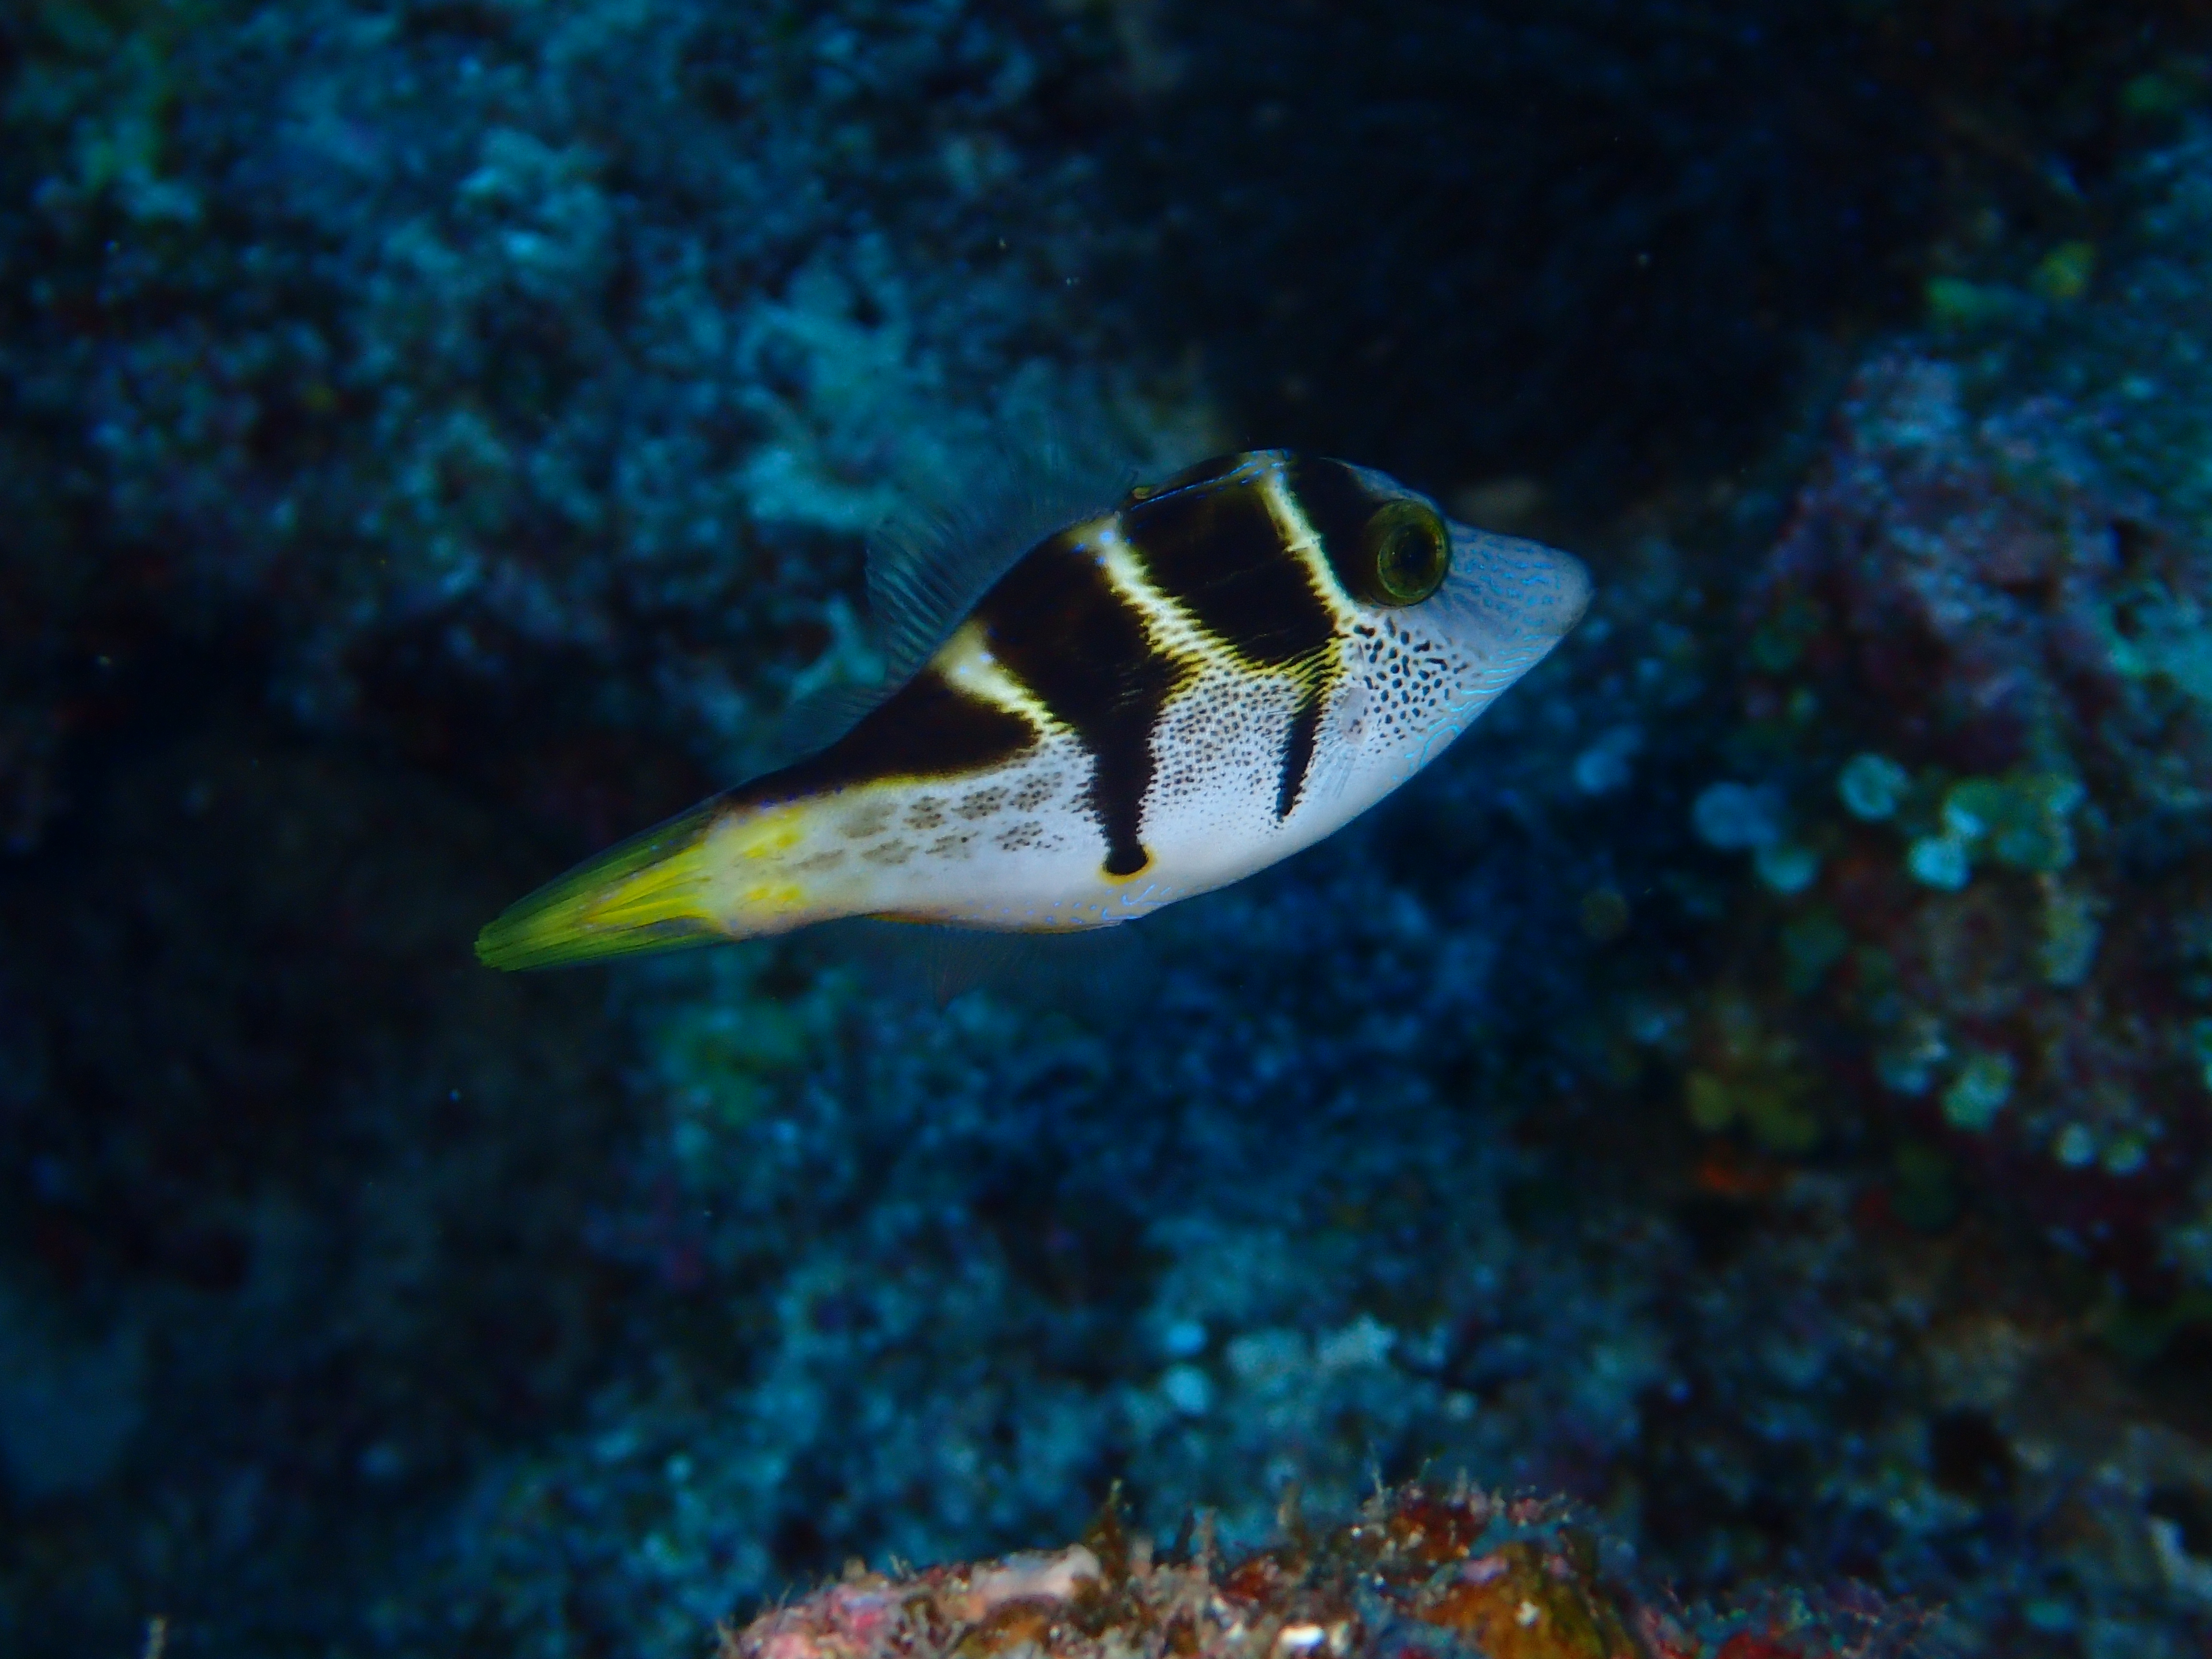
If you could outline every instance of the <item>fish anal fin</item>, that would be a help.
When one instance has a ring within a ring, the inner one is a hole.
[[[885,989],[921,994],[939,1008],[973,991],[1033,1010],[1081,1011],[1087,1018],[1110,1018],[1147,997],[1157,984],[1156,963],[1133,926],[1010,932],[886,917],[867,917],[841,922],[823,943]]]

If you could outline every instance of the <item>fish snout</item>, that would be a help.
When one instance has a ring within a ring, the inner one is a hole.
[[[1491,652],[1529,665],[1572,629],[1587,610],[1593,589],[1588,568],[1574,556],[1540,543],[1478,530],[1455,523],[1451,525],[1451,574],[1437,598],[1452,615],[1456,629],[1470,629],[1481,635]]]

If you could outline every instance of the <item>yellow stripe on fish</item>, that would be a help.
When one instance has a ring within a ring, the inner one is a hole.
[[[835,743],[601,855],[513,907],[478,937],[478,957],[495,968],[534,968],[774,933],[841,916],[869,915],[1019,932],[1111,925],[1243,878],[1330,834],[1411,777],[1563,636],[1585,608],[1589,580],[1570,555],[1449,523],[1429,499],[1367,469],[1277,450],[1218,457],[1043,538],[995,578],[912,677]]]

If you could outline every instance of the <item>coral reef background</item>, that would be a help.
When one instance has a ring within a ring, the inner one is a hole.
[[[2185,0],[1339,5],[908,0],[724,8],[687,0],[40,0],[0,19],[0,1649],[31,1655],[133,1650],[158,1615],[173,1653],[679,1654],[860,1557],[852,1577],[1064,1542],[1121,1482],[1131,1536],[1162,1551],[1197,1510],[1232,1553],[1267,1544],[1286,1490],[1341,1519],[1381,1480],[1539,1494],[1504,1569],[1547,1584],[1559,1498],[1609,1537],[1615,1572],[1705,1607],[1907,1607],[1919,1651],[2179,1659],[2212,1650],[2212,15]],[[537,879],[761,764],[789,704],[872,673],[861,546],[886,514],[987,486],[1012,431],[1093,432],[1158,466],[1242,444],[1301,443],[1386,468],[1492,527],[1541,533],[1589,558],[1600,599],[1579,632],[1413,788],[1292,864],[1092,948],[945,971],[854,929],[592,974],[501,980],[468,957],[475,927]],[[1794,1650],[1685,1613],[1731,1659]]]

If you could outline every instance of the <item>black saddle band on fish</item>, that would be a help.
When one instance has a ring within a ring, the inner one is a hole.
[[[1141,838],[1141,808],[1153,775],[1152,736],[1162,710],[1184,676],[1182,667],[1152,647],[1142,622],[1109,581],[1099,560],[1064,532],[1041,544],[993,588],[976,611],[996,655],[1082,743],[1094,763],[1090,802],[1106,841],[1102,869],[1117,878],[1137,874],[1150,862]]]

